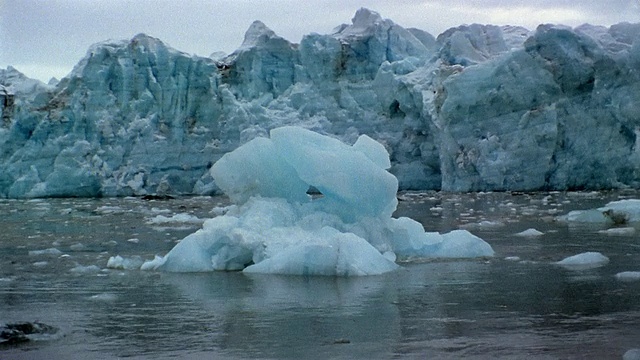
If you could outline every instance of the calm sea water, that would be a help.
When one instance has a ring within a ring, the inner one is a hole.
[[[0,200],[0,323],[39,321],[60,328],[58,334],[18,346],[0,346],[0,359],[218,358],[223,359],[388,359],[392,358],[619,359],[629,349],[640,348],[640,282],[618,282],[613,276],[620,271],[640,271],[640,227],[632,234],[614,236],[601,233],[598,226],[567,226],[552,219],[571,210],[600,207],[612,200],[640,197],[638,192],[569,193],[403,194],[396,216],[409,216],[423,223],[429,232],[465,228],[489,242],[497,253],[494,259],[405,263],[399,271],[376,277],[344,278],[247,275],[233,271],[202,274],[170,274],[105,268],[110,256],[149,259],[167,253],[178,240],[199,228],[198,220],[215,216],[217,207],[228,205],[225,198],[189,198],[155,202],[136,199],[90,199]],[[584,251],[600,251],[611,259],[607,265],[592,270],[569,271],[552,263]],[[532,227],[545,234],[538,237],[522,237],[513,235]],[[165,221],[178,213],[182,222]]]

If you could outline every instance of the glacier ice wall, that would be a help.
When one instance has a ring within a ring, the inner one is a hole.
[[[219,191],[208,170],[221,156],[256,137],[266,136],[271,129],[285,125],[297,125],[353,143],[363,133],[383,143],[391,156],[391,173],[398,177],[400,189],[438,189],[450,191],[566,189],[640,187],[640,24],[616,24],[609,28],[587,25],[573,28],[543,24],[533,31],[517,27],[470,24],[450,29],[436,37],[418,29],[406,29],[368,9],[360,9],[349,25],[340,25],[330,34],[308,34],[297,45],[280,37],[258,20],[251,25],[240,48],[230,55],[207,58],[182,53],[143,33],[128,41],[109,41],[93,45],[71,73],[56,84],[46,85],[26,78],[14,69],[0,70],[0,197],[85,196],[116,196],[158,194],[209,194]]]

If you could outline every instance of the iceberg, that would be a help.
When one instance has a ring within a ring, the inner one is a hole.
[[[640,199],[622,199],[624,200],[613,201],[608,203],[604,206],[596,209],[578,210],[574,210],[565,215],[557,217],[556,220],[570,224],[575,223],[588,223],[606,225],[621,225],[640,222]],[[625,232],[625,230],[617,230]],[[617,232],[615,230],[611,232]]]
[[[639,360],[640,358],[640,348],[633,348],[635,349],[631,349],[625,352],[622,358],[624,360]]]
[[[597,268],[605,265],[609,262],[609,258],[598,252],[586,252],[578,254],[566,258],[556,263],[558,265],[570,270],[583,270]]]
[[[633,227],[621,227],[617,228],[612,228],[604,230],[599,230],[598,233],[607,235],[620,236],[629,236],[634,234],[635,232],[635,228]]]
[[[199,272],[221,270],[241,270],[247,273],[261,273],[294,275],[357,276],[382,274],[399,268],[395,261],[422,258],[461,258],[493,256],[494,252],[489,244],[465,230],[457,230],[447,234],[427,233],[420,223],[406,217],[392,218],[397,202],[398,180],[386,170],[390,167],[388,154],[383,145],[362,134],[351,146],[331,137],[298,127],[287,126],[273,129],[269,138],[256,138],[224,156],[211,167],[211,176],[234,203],[225,213],[205,221],[201,229],[183,239],[166,255],[144,263],[140,269],[176,272]]]
[[[620,272],[616,274],[615,273],[615,278],[620,281],[627,282],[636,281],[640,281],[640,271],[623,271],[625,272]]]
[[[529,229],[523,231],[515,234],[515,236],[526,237],[536,237],[544,235],[544,233],[538,230],[533,228],[529,228]]]

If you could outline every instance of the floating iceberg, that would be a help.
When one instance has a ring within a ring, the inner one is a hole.
[[[619,227],[617,228],[612,228],[598,231],[598,233],[607,235],[620,236],[629,236],[634,234],[635,232],[635,228],[633,227]]]
[[[201,229],[182,240],[166,255],[144,263],[140,269],[179,272],[196,272],[220,270],[242,270],[248,273],[267,273],[301,275],[353,276],[382,274],[397,269],[396,260],[432,257],[460,258],[493,256],[493,250],[488,243],[464,230],[459,230],[446,234],[426,233],[420,223],[406,217],[392,218],[397,202],[398,180],[386,170],[390,167],[389,156],[383,145],[362,134],[352,147],[336,139],[297,127],[281,127],[270,131],[270,138],[256,138],[223,157],[212,166],[211,173],[217,184],[234,203],[225,214],[205,221]],[[316,197],[308,194],[310,189],[320,192]]]
[[[586,252],[568,257],[556,263],[557,264],[566,268],[570,270],[583,270],[595,268],[605,265],[609,262],[609,258],[598,252]]]
[[[608,214],[612,219],[616,223],[631,223],[640,222],[640,199],[626,199],[624,200],[614,201],[607,204],[602,208],[598,209]]]
[[[625,199],[608,203],[603,207],[595,209],[581,210],[575,210],[557,218],[558,221],[569,223],[588,223],[612,225],[616,225],[640,222],[640,199]]]
[[[633,348],[635,349],[631,349],[625,352],[622,359],[625,360],[640,360],[640,348]]]
[[[533,228],[529,228],[529,229],[523,231],[515,234],[516,236],[525,237],[536,237],[544,235],[544,233],[538,230]]]
[[[620,281],[630,282],[631,281],[640,281],[640,271],[623,271],[625,272],[620,272],[615,275],[615,278]]]

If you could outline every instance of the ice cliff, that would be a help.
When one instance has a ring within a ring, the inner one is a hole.
[[[534,32],[523,28],[473,24],[447,30],[436,38],[419,29],[406,29],[368,9],[360,9],[349,25],[340,25],[330,34],[308,34],[297,45],[283,39],[258,20],[251,25],[240,48],[230,55],[207,58],[182,53],[143,33],[128,41],[108,41],[92,46],[70,74],[57,84],[47,85],[27,79],[12,68],[0,72],[2,120],[0,127],[0,197],[85,196],[116,196],[158,194],[208,194],[220,191],[208,171],[219,158],[256,137],[265,137],[271,129],[285,125],[298,125],[353,144],[362,133],[384,144],[391,157],[390,172],[398,178],[400,189],[439,189],[450,191],[566,189],[640,187],[640,24],[618,24],[608,28],[586,25],[575,28],[542,24]]]

